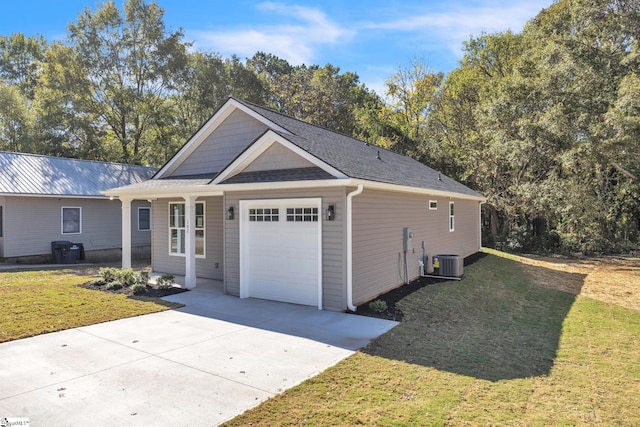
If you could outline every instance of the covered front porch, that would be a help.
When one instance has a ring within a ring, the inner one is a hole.
[[[191,194],[178,196],[174,194],[155,194],[146,198],[151,204],[151,265],[153,273],[152,277],[158,277],[164,274],[171,274],[177,284],[186,289],[191,289],[200,286],[214,287],[223,290],[223,241],[224,221],[227,216],[223,210],[223,197],[221,192],[209,192],[209,194]],[[130,268],[132,259],[130,229],[136,225],[132,223],[131,204],[137,198],[121,196],[122,212],[122,268]]]

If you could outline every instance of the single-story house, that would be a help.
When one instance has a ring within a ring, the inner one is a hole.
[[[87,260],[96,261],[121,257],[121,204],[100,193],[114,187],[142,182],[152,177],[157,168],[10,152],[0,152],[0,259],[5,261],[28,262],[52,262],[52,241],[65,241],[82,244]],[[135,203],[131,212],[131,221],[135,224],[129,240],[134,255],[148,256],[150,252],[151,236],[151,210],[149,201],[141,200]]]
[[[479,251],[481,244],[480,206],[486,198],[469,188],[410,158],[321,127],[313,125],[247,102],[230,98],[149,181],[107,190],[103,194],[119,198],[123,205],[123,231],[130,227],[129,207],[136,200],[152,200],[152,270],[184,277],[186,288],[194,287],[199,277],[223,281],[225,292],[242,298],[251,297],[309,305],[328,310],[355,310],[356,306],[419,276],[419,261],[436,254],[454,254],[465,257]],[[123,268],[130,265],[127,243],[123,241]]]

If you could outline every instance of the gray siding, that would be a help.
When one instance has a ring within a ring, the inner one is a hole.
[[[175,176],[219,172],[225,167],[252,142],[267,129],[266,126],[243,112],[236,110],[211,134],[203,142],[185,161],[181,163],[171,175]]]
[[[223,222],[222,197],[201,197],[195,201],[200,202],[205,202],[205,236],[206,241],[205,258],[196,258],[196,273],[197,277],[219,280],[223,280],[223,243],[222,239],[223,229]],[[175,275],[184,275],[186,258],[182,256],[169,255],[169,214],[168,210],[170,202],[184,203],[184,199],[160,199],[153,202],[153,220],[152,270]]]
[[[323,305],[323,309],[340,311],[346,309],[346,265],[344,228],[345,230],[345,208],[346,198],[344,188],[334,189],[291,190],[227,193],[225,197],[225,210],[232,205],[237,213],[234,220],[224,220],[225,249],[225,272],[224,279],[227,293],[238,296],[240,290],[239,227],[240,221],[239,200],[272,199],[305,198],[322,198],[322,243]],[[324,213],[330,204],[335,205],[336,216],[334,221],[326,221]]]
[[[88,199],[51,198],[29,197],[6,197],[4,204],[4,257],[13,257],[46,254],[51,253],[51,241],[66,240],[83,244],[86,251],[120,248],[122,231],[121,216],[121,203],[117,201]],[[61,207],[82,207],[82,234],[61,234]],[[134,201],[132,205],[132,246],[147,246],[151,243],[150,232],[137,232],[137,207],[150,205],[147,201]]]
[[[287,169],[311,167],[315,166],[314,164],[298,155],[287,148],[278,143],[275,143],[270,147],[248,166],[242,172],[246,172]]]
[[[430,256],[441,254],[456,254],[464,257],[479,251],[479,217],[478,202],[377,191],[366,190],[353,200],[353,302],[357,305],[372,299],[379,295],[404,283],[403,227],[410,227],[413,232],[413,251],[408,251],[407,258],[409,281],[419,276],[418,262],[422,257],[422,244],[424,240],[426,253]],[[448,214],[449,201],[455,201],[455,231],[449,232]],[[437,200],[438,204],[437,210],[429,210],[429,200]]]
[[[5,198],[0,196],[0,207],[2,207],[2,217],[0,220],[1,221],[0,226],[0,230],[4,230],[3,231],[2,235],[0,235],[0,258],[4,257],[4,234],[5,226],[4,228],[5,221],[4,223],[5,207]]]

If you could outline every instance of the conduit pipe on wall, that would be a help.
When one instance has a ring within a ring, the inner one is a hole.
[[[347,305],[349,310],[353,312],[357,311],[357,307],[353,305],[353,244],[352,199],[363,192],[363,184],[358,184],[357,189],[351,192],[347,196]]]

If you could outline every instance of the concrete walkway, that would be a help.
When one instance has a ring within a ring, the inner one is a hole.
[[[208,282],[191,291],[171,296],[165,299],[186,304],[185,308],[73,329],[0,344],[0,418],[29,418],[31,425],[98,426],[126,425],[131,426],[169,425],[210,426],[226,421],[337,363],[374,338],[395,326],[394,322],[342,313],[320,311],[312,307],[233,297],[223,294],[219,283]]]

